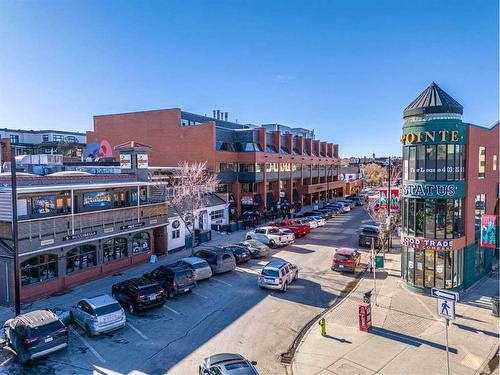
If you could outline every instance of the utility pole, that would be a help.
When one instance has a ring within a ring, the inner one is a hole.
[[[391,158],[389,155],[388,162],[388,184],[387,205],[387,236],[388,234],[387,243],[387,252],[390,252],[390,244],[391,236],[390,232],[391,224],[391,196],[392,198],[391,191]]]
[[[374,295],[375,305],[378,306],[377,299],[376,279],[376,267],[375,258],[374,243],[374,239],[372,238],[371,248],[371,252],[372,262],[371,264],[373,269],[373,273],[374,291]]]
[[[15,150],[11,145],[10,149],[11,157],[11,182],[12,210],[12,236],[14,255],[14,281],[15,297],[14,295],[15,303],[15,314],[16,316],[20,315],[21,311],[20,294],[20,283],[19,260],[18,232],[17,198],[17,182],[16,169]]]

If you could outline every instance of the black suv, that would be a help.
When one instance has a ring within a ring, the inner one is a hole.
[[[68,347],[68,329],[60,319],[51,310],[36,310],[18,316],[12,319],[7,320],[3,327],[5,338],[9,346],[16,352],[19,362],[24,363]]]
[[[161,287],[159,283],[149,278],[142,277],[127,280],[113,285],[112,288],[112,296],[125,308],[127,308],[130,313],[133,314],[137,311],[155,307],[165,304],[166,296],[165,292]]]
[[[155,269],[149,273],[144,274],[143,276],[154,280],[159,283],[162,288],[167,292],[167,297],[172,298],[176,295],[183,293],[190,292],[196,285],[196,283],[193,271],[185,265],[181,263],[176,263],[172,265],[163,265]]]
[[[364,225],[362,228],[360,233],[358,237],[358,245],[361,247],[370,247],[373,239],[374,247],[381,249],[384,243],[384,238],[379,232],[379,227],[375,225]]]
[[[230,250],[233,254],[235,258],[237,264],[244,263],[250,261],[251,257],[251,253],[250,252],[246,247],[238,245],[231,245],[223,247],[227,250]]]

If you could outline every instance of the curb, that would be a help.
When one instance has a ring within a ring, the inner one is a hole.
[[[481,366],[475,373],[476,374],[481,374],[479,375],[486,374],[492,374],[492,372],[488,371],[489,372],[485,372],[486,368],[489,367],[490,363],[494,358],[496,356],[499,354],[499,346],[497,343],[497,345],[493,347],[488,356]],[[495,368],[491,369],[489,369],[494,371],[498,368],[498,364]]]
[[[353,281],[348,284],[340,294],[340,295],[331,305],[315,316],[308,322],[304,326],[299,332],[292,343],[287,352],[281,354],[280,362],[285,366],[287,374],[293,375],[293,362],[295,353],[303,338],[312,330],[313,324],[328,313],[334,310],[344,302],[350,295],[356,291],[360,284],[360,283],[365,277],[367,270],[366,268],[364,271],[360,272],[358,277]],[[350,290],[345,294],[343,294],[345,290]],[[352,285],[352,289],[349,289]]]

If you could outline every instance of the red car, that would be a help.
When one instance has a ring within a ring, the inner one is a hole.
[[[358,265],[359,267],[361,257],[360,253],[356,249],[348,248],[338,248],[337,249],[333,258],[332,261],[331,269],[340,271],[349,270],[354,274]]]
[[[309,233],[310,233],[310,227],[307,225],[301,224],[295,220],[293,219],[288,219],[280,221],[267,224],[271,226],[283,227],[289,229],[294,233],[296,237],[303,237]]]

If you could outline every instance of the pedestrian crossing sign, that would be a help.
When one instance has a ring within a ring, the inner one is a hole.
[[[454,320],[455,318],[455,303],[456,302],[445,299],[439,298],[437,300],[437,312],[439,316],[443,317],[448,320]]]

